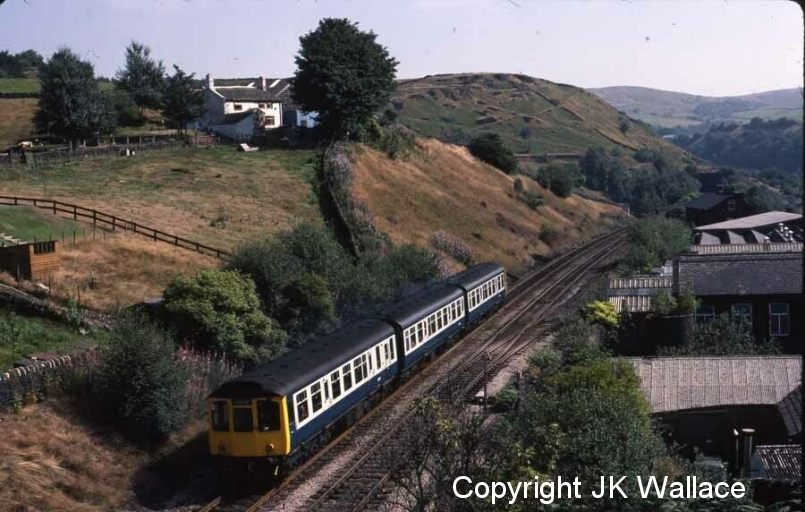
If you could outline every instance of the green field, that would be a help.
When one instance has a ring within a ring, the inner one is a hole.
[[[0,93],[36,93],[40,91],[41,87],[39,79],[35,78],[0,78]],[[101,91],[107,91],[113,89],[114,85],[110,82],[103,81],[98,83]]]
[[[84,336],[62,325],[46,319],[35,317],[28,317],[11,313],[8,309],[0,308],[0,364],[0,373],[12,367],[14,362],[35,353],[48,353],[65,354],[75,349],[102,342],[103,336],[100,332]]]
[[[73,230],[81,231],[82,225],[74,221],[56,216],[45,210],[27,206],[0,206],[0,232],[28,242],[36,240],[58,239],[62,236],[72,236]]]

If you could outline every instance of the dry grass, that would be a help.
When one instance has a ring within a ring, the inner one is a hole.
[[[216,267],[220,262],[215,258],[132,235],[119,235],[105,240],[85,240],[73,245],[69,243],[61,247],[60,270],[52,277],[52,292],[55,298],[63,300],[80,297],[81,304],[96,310],[107,310],[160,296],[168,283],[177,276],[195,273],[200,269]]]
[[[545,198],[545,205],[534,211],[522,202],[514,191],[514,178],[474,159],[465,148],[446,144],[430,139],[420,139],[418,151],[407,161],[390,161],[382,154],[367,148],[356,155],[354,192],[357,198],[368,205],[377,226],[397,242],[409,242],[428,247],[431,234],[439,229],[458,237],[471,246],[477,260],[497,260],[514,272],[530,265],[532,254],[544,255],[567,248],[608,227],[613,221],[610,216],[622,213],[619,208],[573,195],[566,199],[559,198],[526,177],[521,177],[526,189],[536,191]],[[539,231],[546,225],[559,231],[558,240],[549,246],[539,239]]]
[[[26,407],[19,414],[0,414],[0,455],[0,511],[103,511],[127,509],[129,504],[172,493],[186,485],[194,473],[192,469],[200,464],[207,464],[203,441],[204,421],[195,421],[155,452],[148,453],[132,447],[109,430],[86,422],[67,402],[51,401]]]
[[[107,158],[90,160],[32,171],[20,168],[5,173],[0,185],[0,194],[54,198],[62,201],[100,210],[125,218],[135,219],[142,224],[226,250],[252,236],[262,236],[286,229],[302,219],[322,223],[311,185],[315,155],[313,151],[270,150],[251,153],[237,153],[233,147],[221,146],[209,149],[190,148],[153,151],[129,158]]]
[[[0,99],[0,149],[2,149],[15,144],[19,141],[29,138],[33,132],[33,117],[38,100],[35,98],[9,99]]]
[[[104,511],[116,509],[131,496],[129,481],[134,471],[143,463],[144,455],[119,443],[111,442],[78,419],[61,404],[50,402],[27,407],[19,414],[0,415],[0,423],[3,434],[0,438],[0,508],[7,511],[47,510],[74,511]]]

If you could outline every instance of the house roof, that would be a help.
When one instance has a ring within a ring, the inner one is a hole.
[[[801,481],[802,449],[801,445],[758,445],[753,457],[759,464],[763,474],[759,476],[773,480],[784,481]]]
[[[242,84],[245,80],[237,79],[238,85],[214,86],[214,90],[228,101],[283,101],[282,96],[290,87],[290,82],[288,78],[276,79],[266,78],[266,91],[262,90],[260,78]]]
[[[798,294],[802,293],[802,252],[751,253],[727,254],[683,255],[679,257],[678,272],[678,280],[680,291],[692,289],[697,296],[726,296]]]
[[[802,435],[802,418],[801,395],[801,386],[798,386],[795,390],[790,393],[782,400],[778,404],[778,409],[785,423],[788,434],[791,438]]]
[[[717,205],[731,197],[731,195],[712,193],[705,193],[686,203],[684,208],[699,210],[707,210]]]
[[[214,123],[216,125],[230,125],[238,123],[244,119],[253,115],[255,111],[253,108],[249,110],[235,113],[225,114]]]
[[[725,230],[748,229],[755,229],[774,225],[783,222],[788,222],[802,219],[802,215],[788,212],[773,211],[712,224],[696,227],[695,230],[700,231]]]
[[[802,356],[755,356],[749,357],[723,356],[719,357],[682,357],[624,358],[634,366],[636,373],[641,380],[641,388],[654,413],[730,405],[776,405],[801,385]]]
[[[652,295],[642,294],[640,295],[630,295],[612,296],[608,297],[608,302],[614,306],[617,313],[620,313],[627,310],[632,313],[639,312],[647,312],[651,310],[651,305]]]

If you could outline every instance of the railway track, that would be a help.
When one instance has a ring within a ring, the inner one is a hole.
[[[586,275],[594,266],[626,243],[627,228],[622,228],[599,237],[556,258],[538,270],[520,279],[508,292],[507,301],[502,308],[451,347],[439,358],[398,388],[392,396],[382,402],[283,480],[279,486],[260,496],[249,496],[233,502],[218,498],[202,508],[200,512],[223,511],[232,512],[334,510],[354,511],[379,508],[387,491],[388,477],[380,448],[392,442],[412,413],[408,405],[418,398],[429,396],[451,400],[468,398],[483,385],[484,379],[495,375],[513,359],[532,347],[541,332],[533,332],[534,326],[545,318]]]

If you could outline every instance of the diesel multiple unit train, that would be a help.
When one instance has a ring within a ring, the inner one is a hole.
[[[504,267],[495,263],[481,263],[388,307],[380,316],[357,320],[334,332],[309,343],[220,386],[208,398],[209,424],[209,449],[219,460],[260,459],[279,469],[290,469],[328,442],[332,435],[343,429],[384,397],[389,390],[405,379],[429,356],[502,303],[506,296],[506,277]]]

